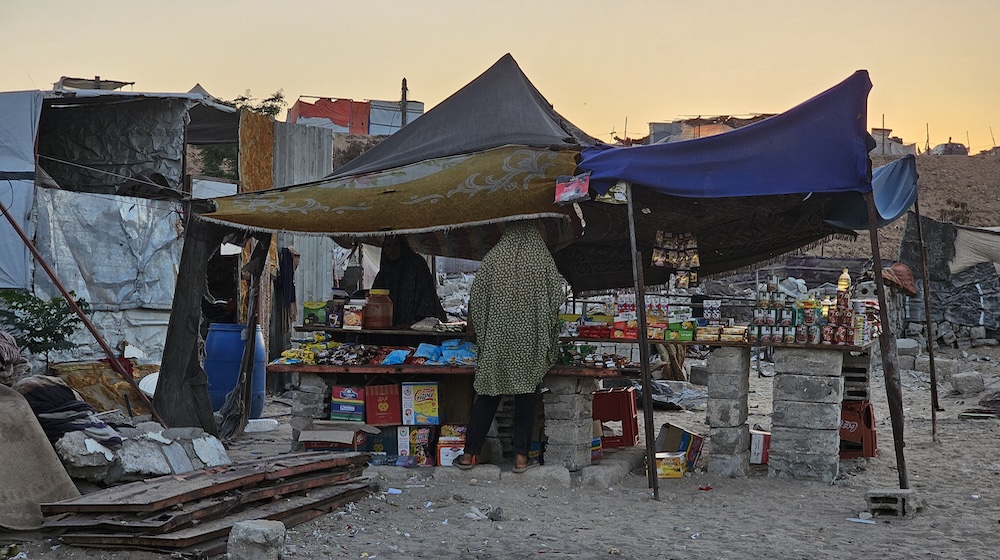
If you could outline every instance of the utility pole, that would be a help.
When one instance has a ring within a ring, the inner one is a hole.
[[[406,126],[407,122],[407,104],[408,106],[407,95],[408,91],[406,78],[405,77],[402,79],[401,110],[401,126]]]

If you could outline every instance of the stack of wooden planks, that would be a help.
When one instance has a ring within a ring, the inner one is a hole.
[[[282,521],[287,528],[305,522],[365,497],[378,486],[371,479],[360,477],[370,455],[363,453],[331,453],[305,452],[250,460],[219,467],[201,469],[180,475],[169,475],[109,488],[70,499],[40,505],[45,518],[44,530],[60,534],[64,543],[81,546],[154,550],[194,558],[205,558],[224,553],[230,528],[237,522],[264,519]]]

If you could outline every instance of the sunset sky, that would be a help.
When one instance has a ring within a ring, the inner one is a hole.
[[[401,78],[407,77],[410,99],[423,101],[428,109],[476,77],[506,53],[511,53],[529,78],[562,115],[592,135],[609,142],[612,133],[640,137],[648,134],[648,123],[698,116],[782,112],[843,80],[857,69],[868,69],[874,86],[869,98],[869,128],[883,126],[923,149],[928,133],[931,147],[952,138],[978,152],[996,144],[990,134],[1000,135],[1000,3],[993,0],[878,0],[874,1],[744,0],[504,1],[452,0],[335,2],[176,0],[169,2],[98,0],[0,0],[1,91],[50,88],[62,75],[135,81],[134,91],[187,91],[197,82],[219,98],[232,99],[248,90],[262,98],[281,88],[290,104],[301,95],[363,99],[399,99]]]

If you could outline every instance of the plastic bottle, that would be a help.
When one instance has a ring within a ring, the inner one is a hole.
[[[841,275],[839,276],[837,284],[837,288],[839,292],[845,292],[849,291],[852,283],[852,281],[848,270],[845,266]]]
[[[369,296],[364,309],[363,321],[365,329],[391,329],[393,325],[393,305],[389,295],[389,289],[376,289],[374,288],[369,290]]]

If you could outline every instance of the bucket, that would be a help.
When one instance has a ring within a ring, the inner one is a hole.
[[[213,411],[219,411],[225,403],[227,395],[236,385],[245,343],[241,336],[247,325],[227,323],[211,323],[205,344],[206,356],[204,366],[208,379],[208,391]],[[257,324],[255,353],[251,379],[251,387],[252,393],[249,414],[249,418],[254,419],[261,417],[265,398],[265,373],[266,353],[261,327]]]

